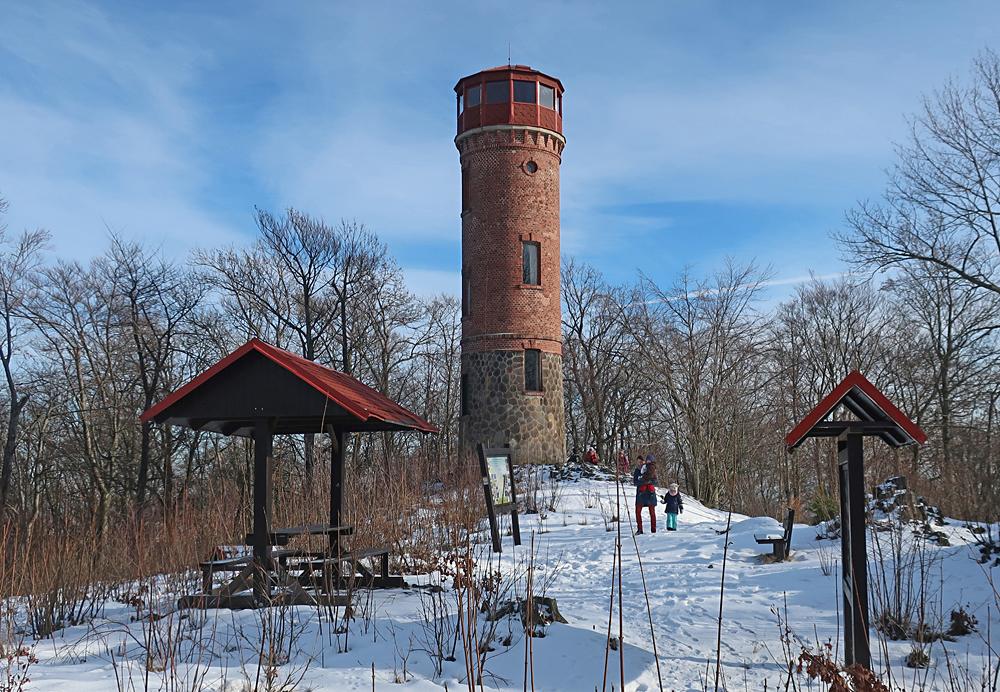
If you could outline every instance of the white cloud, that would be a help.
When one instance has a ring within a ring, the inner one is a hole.
[[[55,5],[21,5],[6,9],[0,36],[10,74],[22,77],[19,85],[10,80],[0,85],[0,190],[10,204],[8,223],[11,229],[42,227],[51,230],[58,255],[86,259],[103,250],[108,229],[165,246],[171,253],[182,254],[192,246],[230,241],[238,236],[197,199],[209,179],[191,143],[197,128],[197,110],[184,93],[201,50],[187,45],[164,42],[149,46],[133,29],[89,5],[62,3]],[[38,41],[42,34],[50,35],[50,41]]]

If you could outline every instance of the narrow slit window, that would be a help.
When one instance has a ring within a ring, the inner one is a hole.
[[[522,246],[523,270],[522,283],[529,285],[540,285],[540,270],[539,266],[540,256],[540,244],[535,242],[523,241]]]
[[[462,188],[461,193],[462,197],[461,202],[461,209],[463,213],[469,210],[469,192],[468,188],[469,182],[469,173],[468,168],[461,168],[461,184]]]
[[[507,103],[510,99],[510,92],[509,94],[510,84],[508,81],[495,81],[486,83],[486,104],[501,103]]]
[[[468,277],[463,277],[462,313],[463,317],[467,317],[471,315],[471,304],[472,294],[471,281]]]
[[[526,391],[538,392],[542,391],[541,351],[536,349],[526,349],[524,353],[524,378]]]
[[[514,101],[521,103],[535,103],[537,99],[537,83],[533,81],[518,80],[514,80],[513,84],[514,96]]]
[[[469,398],[469,389],[468,374],[461,374],[460,393],[460,415],[467,415],[469,410],[468,400]]]

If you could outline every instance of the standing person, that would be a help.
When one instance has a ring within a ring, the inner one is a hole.
[[[636,506],[637,534],[643,534],[642,521],[642,508],[649,507],[650,527],[651,533],[656,533],[656,526],[655,509],[657,504],[656,487],[657,478],[655,461],[655,457],[651,454],[646,457],[645,463],[639,464],[633,472],[633,481],[636,486]]]
[[[666,506],[665,511],[666,511],[667,531],[677,531],[677,515],[683,512],[683,502],[681,494],[679,492],[679,487],[677,483],[671,483],[667,492],[663,497],[663,501]]]
[[[621,450],[619,453],[617,461],[617,468],[619,476],[624,476],[629,472],[630,466],[628,457],[625,451]]]

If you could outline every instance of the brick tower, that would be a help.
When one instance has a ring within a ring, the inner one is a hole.
[[[557,463],[565,460],[560,289],[560,225],[559,168],[565,140],[562,134],[562,86],[560,81],[524,65],[491,68],[461,79],[456,85],[458,126],[455,143],[459,151],[462,175],[462,249],[461,434],[463,450],[467,453],[479,442],[512,445],[519,463]]]

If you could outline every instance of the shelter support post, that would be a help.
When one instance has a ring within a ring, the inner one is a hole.
[[[844,614],[845,622],[845,665],[855,664],[870,668],[871,659],[870,654],[866,532],[865,517],[865,493],[863,457],[863,433],[848,429],[838,436],[838,463],[840,487]]]
[[[342,430],[331,429],[332,442],[331,463],[329,522],[331,526],[341,526],[343,503],[343,488],[344,484],[348,436],[346,432]],[[329,534],[329,545],[331,554],[337,554],[339,546],[339,535],[336,531]]]
[[[259,602],[266,601],[270,593],[268,574],[271,568],[271,544],[270,536],[273,499],[272,476],[273,464],[272,459],[273,435],[269,420],[260,418],[255,421],[253,435],[254,451],[253,534],[254,579],[253,586],[255,599]]]

